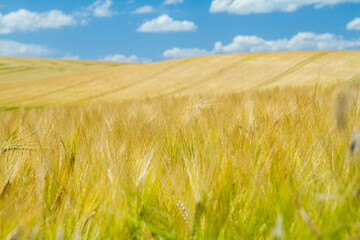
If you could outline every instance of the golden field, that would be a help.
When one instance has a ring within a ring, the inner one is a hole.
[[[164,96],[177,96],[203,94],[215,94],[231,92],[240,92],[245,90],[287,85],[291,86],[318,85],[349,82],[355,81],[359,77],[360,51],[338,51],[318,52],[307,52],[252,53],[242,54],[234,54],[199,57],[146,64],[122,64],[80,61],[71,61],[48,59],[34,59],[0,58],[0,107],[14,108],[22,106],[44,106],[69,103],[100,102],[115,102]]]
[[[360,51],[340,51],[336,52],[301,52],[234,54],[183,59],[147,64],[129,64],[37,59],[0,58],[0,239],[360,239],[360,167],[358,153],[360,141],[350,148],[350,139],[360,120],[360,97],[358,81],[360,74]]]

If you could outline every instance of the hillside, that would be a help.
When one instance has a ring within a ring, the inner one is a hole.
[[[360,235],[359,215],[360,149],[360,123],[360,99],[359,84],[345,84],[358,82],[360,75],[360,51],[337,52],[298,52],[235,54],[190,58],[146,64],[134,64],[42,59],[0,58],[0,81],[0,239],[194,239],[358,239]]]
[[[5,58],[0,58],[0,107],[9,108],[23,106],[40,106],[67,103],[78,103],[90,101],[104,101],[109,102],[150,97],[183,94],[210,93],[235,92],[253,88],[290,85],[288,86],[327,84],[356,81],[360,76],[360,51],[326,51],[320,52],[311,51],[305,52],[251,53],[208,56],[173,60],[148,64],[128,64],[87,61],[43,59]]]

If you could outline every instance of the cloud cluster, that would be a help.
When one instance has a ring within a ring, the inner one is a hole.
[[[284,51],[305,50],[332,50],[355,49],[360,47],[360,39],[344,39],[343,37],[328,33],[322,34],[318,34],[310,32],[301,32],[289,38],[271,40],[267,40],[257,36],[238,35],[229,43],[216,42],[211,50],[195,48],[186,48],[182,49],[177,47],[167,50],[163,54],[163,58],[181,58],[223,53],[252,52]],[[47,29],[57,29],[68,26],[73,26],[86,23],[94,17],[99,18],[110,17],[117,13],[111,10],[114,0],[96,0],[94,3],[84,8],[80,11],[68,14],[58,10],[52,10],[40,13],[22,9],[5,14],[0,14],[0,34],[8,34],[16,32],[29,32]],[[212,0],[210,12],[225,12],[236,14],[269,13],[277,11],[288,12],[293,12],[305,6],[313,6],[320,8],[329,5],[334,5],[342,3],[360,3],[360,0]],[[198,28],[194,22],[186,20],[176,20],[165,14],[156,18],[145,22],[136,31],[141,32],[154,33],[196,31]],[[55,52],[45,46],[33,44],[21,43],[14,41],[0,39],[0,55],[13,56],[45,56]],[[151,62],[151,59],[141,58],[135,55],[128,56],[117,54],[107,56],[100,60],[106,61],[125,62]],[[142,14],[154,12],[153,6],[145,5],[131,12],[135,14]],[[347,24],[346,28],[349,30],[360,30],[360,18],[356,18]],[[183,0],[164,0],[163,5],[175,5],[183,2]],[[70,56],[67,58],[80,58],[77,56]]]
[[[110,10],[110,8],[113,4],[112,0],[97,0],[96,2],[91,5],[87,8],[92,14],[95,17],[103,18],[104,17],[110,17],[114,15],[115,13],[114,11]]]
[[[165,0],[163,4],[166,5],[175,5],[181,3],[183,3],[183,0]]]
[[[138,14],[143,14],[150,13],[154,11],[153,7],[149,5],[146,5],[138,8],[134,11],[131,13]]]
[[[211,13],[225,12],[233,14],[240,14],[245,15],[255,13],[269,13],[278,11],[285,12],[293,12],[305,6],[313,5],[317,8],[321,8],[327,5],[334,5],[344,3],[359,3],[360,0],[212,0],[210,11]]]
[[[57,29],[62,27],[67,26],[75,25],[77,22],[75,18],[60,11],[56,10],[52,10],[47,12],[41,13],[31,12],[25,9],[20,9],[20,10],[3,15],[0,12],[0,34],[7,34],[12,33],[18,31],[26,32],[33,31],[40,29]]]
[[[220,42],[215,43],[214,52],[232,53],[233,52],[257,52],[280,51],[310,50],[338,50],[351,49],[356,48],[360,46],[360,39],[351,40],[347,40],[342,37],[327,33],[323,34],[317,34],[310,32],[300,32],[294,36],[289,39],[267,40],[254,36],[244,36],[240,35],[235,37],[232,43],[224,45]]]
[[[211,54],[211,52],[204,50],[196,48],[184,49],[177,48],[173,48],[168,50],[163,53],[163,57],[166,58],[184,58],[196,56],[203,56]]]
[[[355,19],[348,23],[347,26],[347,30],[356,30],[360,31],[360,18],[355,18]]]
[[[54,52],[54,51],[46,47],[47,46],[40,45],[21,43],[15,41],[9,40],[1,40],[0,38],[0,56],[25,56],[29,57],[32,56],[45,56],[50,54]]]
[[[113,55],[109,55],[99,60],[102,60],[100,61],[117,62],[126,62],[133,63],[137,62],[142,63],[148,63],[152,62],[152,59],[144,58],[140,58],[137,56],[136,55],[128,56],[123,55],[119,54],[115,54]]]
[[[257,36],[249,36],[239,35],[234,38],[232,42],[228,44],[224,44],[221,42],[216,42],[214,46],[213,50],[208,50],[193,48],[195,49],[182,49],[176,48],[168,50],[163,53],[163,57],[168,58],[178,58],[224,53],[258,52],[283,51],[310,50],[338,50],[355,49],[360,47],[360,38],[348,40],[336,35],[327,33],[323,34],[317,34],[310,32],[301,32],[290,38],[288,38],[273,40],[266,40]]]
[[[81,59],[79,55],[75,55],[67,54],[63,57],[63,59],[70,60],[77,60]]]
[[[73,26],[78,24],[87,22],[87,18],[91,16],[98,17],[108,17],[113,16],[114,12],[110,10],[112,4],[112,0],[97,0],[97,1],[82,11],[70,14],[67,14],[59,10],[52,10],[45,12],[40,13],[34,12],[24,9],[19,9],[18,11],[12,12],[5,14],[0,14],[0,34],[9,34],[15,32],[30,32],[38,30],[51,29],[58,29],[62,27],[69,26]]]
[[[152,20],[148,21],[141,25],[138,29],[139,32],[169,32],[190,31],[196,31],[197,27],[194,22],[186,21],[188,20],[181,21],[177,21],[168,16],[168,15],[164,14]]]

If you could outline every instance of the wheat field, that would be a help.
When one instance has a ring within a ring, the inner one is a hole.
[[[293,86],[306,86],[323,85],[355,82],[360,76],[360,51],[309,51],[303,52],[249,53],[220,55],[182,59],[146,64],[127,64],[80,61],[71,61],[47,59],[0,58],[0,108],[9,109],[51,106],[61,104],[79,104],[93,102],[100,102],[111,103],[158,97],[195,95],[200,94],[218,94],[231,92],[238,93],[247,90],[267,88],[286,85]]]
[[[65,61],[69,66],[66,73],[48,71],[46,76],[39,78],[37,70],[21,79],[21,73],[6,76],[0,72],[0,235],[0,239],[360,239],[360,187],[359,142],[350,143],[354,129],[360,125],[360,95],[358,82],[360,57],[359,51],[347,52],[308,52],[255,55],[263,61],[251,62],[253,54],[215,56],[148,64],[126,64],[94,63],[81,69]],[[316,62],[322,58],[323,64],[303,62],[310,57]],[[277,60],[276,67],[269,65],[269,58]],[[331,60],[335,62],[320,74],[319,68],[324,69]],[[205,85],[201,79],[212,77]],[[192,61],[199,62],[191,70]],[[51,60],[36,60],[45,63]],[[243,67],[238,61],[247,63]]]

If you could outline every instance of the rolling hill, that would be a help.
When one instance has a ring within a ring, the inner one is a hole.
[[[40,106],[71,103],[80,103],[92,101],[113,102],[147,97],[166,96],[181,94],[201,94],[231,92],[237,92],[249,89],[277,86],[320,85],[355,81],[360,78],[360,51],[310,51],[300,52],[253,53],[218,55],[165,61],[148,64],[114,63],[87,61],[43,59],[0,57],[0,108],[14,108],[22,106]]]
[[[115,63],[46,59],[0,58],[0,239],[227,239],[358,239],[360,235],[359,219],[360,145],[360,106],[359,84],[351,85],[360,79],[360,51],[329,51],[325,52],[291,52],[234,54],[189,58],[147,64]]]

